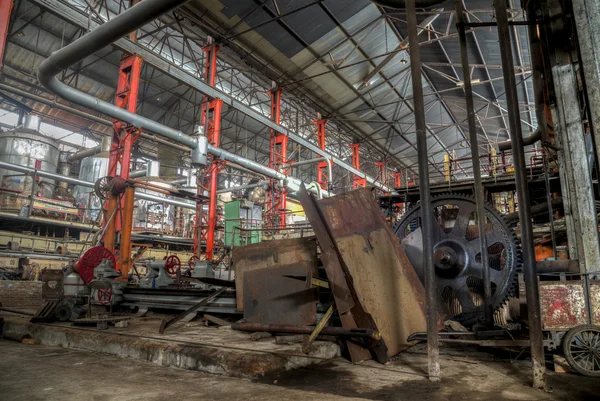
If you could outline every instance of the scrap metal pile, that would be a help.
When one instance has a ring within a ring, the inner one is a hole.
[[[350,358],[354,362],[372,358],[382,363],[411,345],[407,340],[410,334],[425,330],[425,295],[423,286],[374,199],[370,189],[362,189],[318,201],[302,187],[299,199],[315,233],[315,239],[306,239],[275,241],[234,249],[232,257],[234,265],[239,309],[244,311],[245,322],[233,325],[234,329],[244,330],[311,334],[304,349],[320,334],[333,334],[344,338]],[[314,327],[318,314],[324,312],[318,325]],[[333,319],[340,327],[332,331]]]

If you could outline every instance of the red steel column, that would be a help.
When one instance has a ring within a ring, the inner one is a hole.
[[[269,166],[274,169],[278,169],[282,165],[288,163],[287,156],[288,136],[271,129],[270,152],[270,161]],[[274,196],[274,201],[269,205],[268,209],[272,209],[278,207],[280,215],[280,227],[283,228],[286,226],[287,188],[281,188]],[[281,110],[281,99],[282,89],[274,88],[268,92],[271,97],[271,118],[276,124],[280,124]]]
[[[115,249],[115,239],[120,231],[119,259],[116,267],[121,270],[122,277],[127,277],[131,268],[131,234],[133,221],[134,195],[135,189],[131,186],[127,186],[124,196],[119,201],[119,196],[110,194],[106,204],[105,225],[107,225],[103,238],[104,246],[114,253]],[[139,129],[119,121],[115,120],[113,124],[114,129],[109,162],[108,175],[112,177],[118,177],[128,180],[130,171],[132,146],[139,136]],[[136,113],[141,70],[143,61],[142,57],[135,55],[125,55],[121,61],[115,98],[115,104],[133,113]]]
[[[360,170],[360,143],[354,143],[349,145],[352,151],[352,164],[355,169]],[[358,176],[359,175],[353,175],[353,189],[361,188],[366,186],[366,178]]]
[[[201,249],[201,239],[206,239],[206,259],[212,260],[214,255],[215,235],[217,224],[217,196],[218,176],[223,164],[220,160],[213,159],[209,168],[208,173],[209,201],[205,235],[202,235],[201,223],[202,217],[202,205],[198,202],[196,210],[196,232],[194,236],[194,254],[200,257]],[[220,145],[221,112],[223,103],[221,99],[210,100],[205,94],[201,110],[201,124],[204,128],[207,139],[210,144],[216,147]],[[213,43],[203,48],[206,58],[204,73],[204,78],[211,86],[215,87],[217,72],[217,53],[220,47],[213,42]],[[198,180],[197,193],[202,194],[201,180]]]
[[[8,33],[10,23],[10,19],[11,13],[13,6],[13,0],[2,0],[0,3],[0,67],[3,63],[3,58],[5,50]]]
[[[399,188],[401,187],[402,179],[402,173],[400,172],[394,172],[392,174],[394,181],[394,188]]]
[[[329,182],[333,177],[329,177],[328,163],[324,161],[317,164],[318,172],[318,176],[317,181],[323,190],[328,190]],[[325,128],[328,120],[318,119],[314,123],[317,127],[317,139],[320,150],[325,150],[325,139],[326,133]]]

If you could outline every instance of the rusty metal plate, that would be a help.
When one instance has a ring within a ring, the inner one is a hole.
[[[414,332],[426,331],[425,297],[424,288],[369,189],[361,189],[318,201],[320,208],[341,256],[350,282],[362,307],[381,334],[390,357],[413,344],[407,343],[407,337]],[[441,328],[444,321],[440,318],[439,323]]]
[[[313,325],[316,321],[316,315],[317,293],[315,288],[311,288],[307,282],[283,276],[305,276],[312,277],[316,270],[316,264],[304,261],[298,263],[255,270],[245,272],[243,281],[244,293],[244,319],[251,319],[252,323],[297,325]]]
[[[592,314],[592,323],[596,325],[600,325],[600,281],[590,281],[590,302]]]
[[[543,281],[539,283],[542,318],[542,328],[545,330],[563,330],[587,323],[587,313],[585,299],[585,293],[582,281],[556,282]]]
[[[232,255],[233,265],[235,272],[237,309],[241,312],[243,308],[244,293],[243,280],[245,273],[254,270],[282,265],[292,264],[303,261],[307,261],[316,267],[317,261],[317,245],[314,237],[305,237],[307,238],[288,239],[271,241],[267,241],[242,247],[237,247],[232,250]]]
[[[62,298],[64,293],[64,289],[63,282],[64,276],[62,270],[51,270],[45,269],[42,273],[41,277],[42,285],[42,298],[45,300],[57,300]]]

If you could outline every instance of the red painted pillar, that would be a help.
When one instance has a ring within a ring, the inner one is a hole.
[[[217,224],[217,195],[218,175],[222,167],[223,163],[213,158],[211,164],[208,170],[208,185],[209,192],[208,217],[206,220],[206,230],[202,230],[201,225],[203,213],[201,203],[197,203],[196,212],[196,224],[194,238],[194,254],[200,257],[201,249],[201,239],[206,240],[206,259],[212,260],[214,255],[215,241],[215,235]],[[220,146],[221,111],[223,103],[221,99],[215,99],[211,100],[205,95],[202,100],[201,115],[200,121],[201,125],[205,130],[205,134],[209,143],[216,147]],[[206,61],[204,71],[204,78],[211,86],[215,87],[217,72],[217,54],[219,46],[213,43],[202,49],[205,54]],[[197,185],[197,193],[202,195],[202,180],[198,180]]]
[[[395,172],[392,174],[394,181],[394,188],[400,188],[402,183],[402,173],[400,172]]]
[[[10,22],[10,18],[13,5],[13,0],[2,0],[0,3],[0,68],[3,63],[3,58],[6,46],[7,39]]]
[[[355,169],[360,170],[360,143],[354,143],[349,145],[352,151],[352,164]],[[357,175],[353,175],[353,189],[361,188],[366,186],[366,178]]]
[[[329,184],[329,180],[333,179],[329,176],[328,163],[324,161],[317,164],[318,172],[318,176],[317,181],[323,190],[328,190]],[[326,132],[325,128],[328,120],[318,119],[314,123],[317,127],[317,139],[320,150],[325,150],[325,140]]]
[[[277,169],[288,162],[287,158],[288,136],[271,129],[270,152],[270,159],[269,166],[274,169]],[[279,210],[280,218],[280,228],[285,228],[286,224],[287,192],[287,188],[281,188],[275,192],[272,201],[267,204],[269,210],[276,208]],[[281,110],[281,99],[282,89],[274,88],[268,92],[271,97],[271,118],[276,124],[280,124]]]
[[[133,220],[134,198],[134,188],[128,185],[121,200],[118,195],[110,194],[106,204],[106,211],[104,223],[107,226],[103,238],[104,246],[114,253],[116,249],[115,244],[115,239],[120,232],[119,256],[117,266],[123,277],[127,277],[131,268],[131,235]],[[114,177],[118,176],[124,179],[129,179],[132,147],[139,136],[139,130],[131,125],[115,120],[113,124],[114,128],[109,162],[108,175]],[[133,113],[136,113],[141,71],[143,60],[139,55],[125,55],[121,61],[115,98],[115,104]]]

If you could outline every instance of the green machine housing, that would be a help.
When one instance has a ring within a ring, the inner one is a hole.
[[[224,245],[229,248],[247,245],[261,242],[262,238],[262,231],[253,229],[262,229],[262,207],[247,200],[237,200],[225,203],[224,214],[224,226],[225,230]]]

